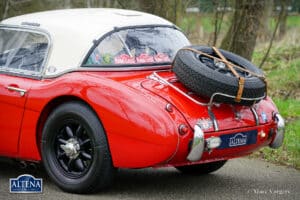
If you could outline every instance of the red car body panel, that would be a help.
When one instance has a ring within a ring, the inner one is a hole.
[[[193,137],[193,127],[198,123],[199,119],[210,119],[207,107],[194,104],[169,87],[149,78],[153,71],[110,72],[82,71],[68,73],[56,78],[38,80],[0,75],[0,109],[5,115],[1,115],[2,138],[0,155],[35,161],[41,161],[39,148],[42,128],[47,116],[56,105],[64,101],[75,100],[83,101],[95,111],[105,129],[114,167],[139,168],[153,166],[183,165],[228,159],[249,154],[261,147],[268,145],[273,140],[272,129],[276,129],[276,123],[272,118],[273,112],[277,111],[271,100],[267,98],[256,105],[257,113],[265,112],[267,118],[266,122],[259,117],[260,125],[256,125],[254,116],[249,107],[221,104],[213,107],[213,111],[219,125],[220,131],[214,131],[212,126],[205,130],[205,138],[227,134],[237,133],[241,131],[258,130],[257,142],[250,145],[224,149],[216,149],[204,152],[201,160],[194,162],[187,161],[190,143]],[[9,85],[28,89],[23,97],[17,92],[4,89]],[[168,72],[160,72],[164,78],[171,80],[177,77],[169,70]],[[183,124],[189,128],[184,135],[179,134],[178,127]],[[167,103],[173,106],[172,112],[165,110]],[[187,90],[181,83],[175,82],[182,90]],[[259,136],[262,131],[267,134],[265,138]],[[235,118],[236,113],[241,115],[240,119]],[[195,97],[204,102],[209,100]]]
[[[24,113],[24,109],[26,102],[27,97],[26,93],[21,99],[19,93],[7,89],[7,87],[14,87],[19,88],[21,85],[25,90],[30,90],[31,84],[32,82],[23,78],[9,76],[0,74],[0,108],[2,114],[0,115],[1,139],[1,146],[0,153],[5,155],[12,156],[18,154],[18,148],[19,136],[21,131],[22,121]]]

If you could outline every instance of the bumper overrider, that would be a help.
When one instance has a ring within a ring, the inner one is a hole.
[[[204,133],[200,127],[199,125],[195,125],[194,129],[194,133],[193,140],[191,145],[191,149],[186,159],[192,162],[199,161],[201,158],[205,149],[212,149],[218,147],[221,143],[221,139],[218,137],[213,137],[206,139],[205,138]],[[285,129],[285,125],[284,120],[280,114],[277,113],[273,115],[274,119],[277,124],[277,129],[276,129],[274,138],[270,144],[268,145],[272,148],[279,148],[283,144]]]
[[[283,144],[285,129],[285,124],[284,120],[280,114],[276,113],[275,115],[274,113],[274,119],[277,123],[277,127],[276,134],[273,140],[270,144],[269,146],[272,148],[278,148]]]
[[[190,152],[187,157],[187,160],[192,161],[197,161],[201,159],[203,153],[205,148],[205,144],[204,133],[201,128],[197,125],[195,125],[194,130],[194,136]]]

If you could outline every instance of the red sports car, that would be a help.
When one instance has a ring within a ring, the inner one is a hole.
[[[223,166],[228,159],[247,155],[266,145],[276,149],[282,145],[284,133],[284,122],[272,100],[267,96],[266,85],[262,72],[248,61],[230,52],[202,46],[191,46],[188,40],[178,27],[163,19],[149,14],[134,11],[113,9],[72,9],[35,13],[6,19],[0,23],[0,155],[28,162],[42,162],[50,178],[64,191],[76,193],[87,193],[94,192],[111,184],[116,168],[139,168],[173,166],[183,173],[203,174],[212,172]]]

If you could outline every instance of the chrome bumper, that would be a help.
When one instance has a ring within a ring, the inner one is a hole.
[[[280,114],[276,113],[274,116],[275,121],[277,121],[277,127],[276,134],[274,138],[274,140],[268,145],[272,148],[278,148],[283,144],[285,129],[285,125],[284,120],[281,116]]]
[[[194,136],[193,141],[190,152],[187,157],[187,160],[192,161],[197,161],[201,159],[205,146],[204,134],[200,127],[197,125],[195,125],[194,130]]]
[[[194,130],[194,135],[191,147],[191,149],[187,157],[187,160],[194,162],[195,161],[199,161],[201,158],[205,148],[205,144],[210,141],[209,140],[205,141],[204,136],[204,134],[201,128],[197,125],[195,125]],[[272,148],[279,148],[283,144],[285,129],[285,125],[284,120],[281,116],[281,115],[277,113],[277,114],[274,115],[274,118],[277,123],[277,129],[275,134],[276,134],[273,140],[269,145]]]

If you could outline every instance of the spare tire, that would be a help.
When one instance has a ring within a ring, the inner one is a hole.
[[[189,89],[198,95],[210,98],[215,93],[221,93],[235,97],[237,94],[239,86],[239,81],[227,67],[223,63],[199,54],[187,49],[183,49],[178,51],[173,63],[173,70],[180,82],[181,82]],[[251,99],[253,100],[242,100],[236,103],[235,98],[232,98],[218,95],[214,97],[214,101],[234,104],[247,105],[251,105],[257,102],[266,95],[266,85],[264,81],[259,78],[241,70],[236,70],[240,76],[245,78],[244,90],[243,91],[242,98]],[[253,64],[247,60],[233,53],[220,49],[219,50],[227,60],[234,64],[250,71],[256,74],[263,76],[263,72]],[[187,48],[191,48],[213,56],[219,57],[217,55],[211,47],[203,46],[188,46]]]

